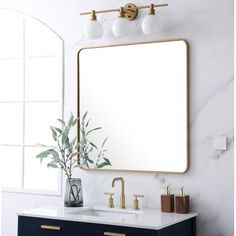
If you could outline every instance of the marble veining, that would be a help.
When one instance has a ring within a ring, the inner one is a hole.
[[[232,86],[232,85],[234,82],[234,76],[233,76],[223,84],[217,88],[216,89],[213,93],[209,94],[209,96],[204,102],[200,108],[196,111],[193,117],[191,122],[190,123],[190,127],[193,127],[198,118],[198,117],[200,114],[212,99],[214,99],[214,96],[217,96],[218,93],[220,93],[224,92],[227,88],[228,86]]]

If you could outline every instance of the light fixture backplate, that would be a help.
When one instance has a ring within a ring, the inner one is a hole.
[[[131,3],[127,3],[123,8],[124,10],[124,14],[125,18],[131,21],[135,19],[136,19],[136,18],[138,14],[138,8],[135,4]]]

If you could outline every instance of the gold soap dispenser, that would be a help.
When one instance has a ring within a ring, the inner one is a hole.
[[[161,211],[164,212],[174,212],[174,194],[171,194],[170,189],[170,187],[168,186],[164,188],[165,190],[165,194],[161,195]]]
[[[180,195],[176,196],[176,213],[182,214],[186,214],[189,213],[189,195],[186,195],[183,187],[181,187]]]

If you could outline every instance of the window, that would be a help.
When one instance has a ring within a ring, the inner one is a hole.
[[[7,191],[11,190],[23,192],[57,193],[60,192],[61,178],[61,173],[58,169],[47,168],[46,160],[41,166],[38,158],[34,158],[42,149],[39,144],[44,144],[48,147],[55,145],[50,135],[50,131],[49,126],[54,123],[57,118],[62,117],[62,95],[63,67],[63,42],[61,38],[49,28],[40,22],[34,19],[21,14],[4,10],[0,10],[0,30],[1,34],[0,41],[0,117],[0,146],[1,174],[2,184]]]

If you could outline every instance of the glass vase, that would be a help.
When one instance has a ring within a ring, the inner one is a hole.
[[[67,207],[78,207],[83,206],[83,202],[82,189],[81,179],[77,178],[70,178],[72,179],[67,179],[66,184],[65,194],[64,199],[64,206]]]

